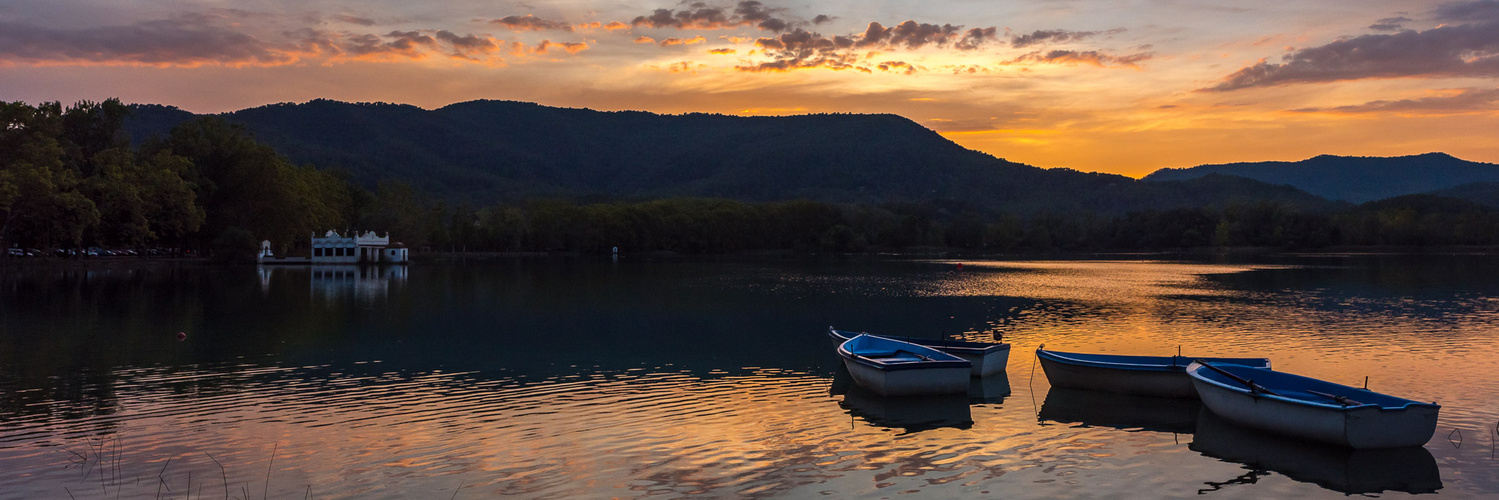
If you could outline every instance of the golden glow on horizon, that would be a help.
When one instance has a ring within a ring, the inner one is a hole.
[[[373,2],[367,14],[330,16],[287,4],[281,11],[225,11],[204,7],[196,14],[134,6],[120,7],[115,18],[78,19],[80,28],[50,25],[47,15],[0,10],[10,28],[0,35],[0,65],[12,70],[0,88],[8,99],[32,101],[122,98],[130,102],[172,104],[197,112],[228,111],[270,103],[322,98],[410,103],[429,108],[475,99],[512,99],[554,106],[756,115],[833,112],[897,114],[926,125],[966,147],[1031,165],[1141,175],[1157,168],[1236,161],[1295,160],[1322,154],[1396,155],[1443,151],[1469,160],[1499,162],[1499,123],[1499,82],[1480,69],[1497,57],[1490,35],[1412,48],[1455,46],[1472,50],[1431,54],[1448,66],[1441,70],[1357,60],[1324,70],[1349,72],[1348,76],[1305,76],[1280,66],[1303,51],[1389,36],[1369,24],[1399,10],[1407,37],[1449,37],[1441,26],[1481,27],[1487,20],[1443,18],[1438,5],[1378,0],[1354,4],[1351,0],[1272,12],[1230,12],[1198,6],[1179,6],[1169,11],[1079,5],[1065,17],[1024,2],[988,12],[942,2],[873,16],[770,2],[713,11],[711,6],[668,4],[647,8],[606,5],[538,5],[525,12],[492,13],[454,6],[419,17],[399,15],[404,7]]]

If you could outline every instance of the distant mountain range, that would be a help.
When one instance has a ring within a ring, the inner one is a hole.
[[[1485,191],[1485,186],[1458,187],[1473,183],[1499,183],[1499,165],[1462,160],[1443,153],[1429,153],[1420,155],[1396,157],[1356,157],[1323,155],[1296,162],[1266,162],[1207,165],[1177,169],[1161,169],[1145,177],[1145,181],[1177,181],[1193,179],[1212,174],[1233,175],[1275,184],[1290,185],[1326,199],[1360,203],[1410,194],[1436,192],[1443,195],[1464,198],[1483,203],[1499,201],[1492,191]],[[1488,197],[1487,202],[1472,197]]]
[[[730,198],[748,201],[770,201],[802,198],[830,202],[913,202],[992,212],[1094,212],[1108,214],[1269,200],[1320,212],[1347,205],[1333,200],[1356,201],[1450,188],[1472,181],[1499,181],[1499,167],[1434,154],[1400,158],[1354,158],[1323,156],[1300,162],[1217,165],[1157,171],[1142,181],[1120,175],[1037,168],[966,149],[899,115],[828,114],[781,117],[743,117],[707,114],[664,115],[642,112],[605,112],[505,101],[472,101],[429,110],[406,105],[315,100],[307,103],[269,105],[219,115],[240,124],[295,162],[346,169],[368,188],[383,180],[401,181],[451,202],[498,203],[538,197],[633,200],[681,196]],[[161,105],[136,105],[126,128],[138,142],[198,115]]]

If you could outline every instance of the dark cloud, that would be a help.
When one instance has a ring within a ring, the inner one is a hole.
[[[1138,63],[1150,59],[1153,55],[1149,53],[1140,53],[1124,56],[1116,56],[1098,51],[1053,50],[1033,52],[1018,57],[1008,63],[1034,62],[1038,63],[1072,65],[1083,64],[1101,67],[1116,66],[1138,68]]]
[[[787,22],[772,15],[772,11],[777,11],[782,9],[768,9],[759,1],[750,0],[739,2],[734,11],[735,15],[747,24],[753,24],[759,29],[776,32],[784,31],[790,26]]]
[[[1038,30],[1028,34],[1016,35],[1012,36],[1010,40],[1011,45],[1017,49],[1040,44],[1076,42],[1099,35],[1110,35],[1124,32],[1123,27],[1105,31],[1080,31],[1058,30]]]
[[[909,20],[887,29],[877,22],[870,23],[863,34],[852,37],[853,46],[860,48],[896,48],[917,49],[928,46],[951,47],[961,50],[974,50],[986,42],[996,40],[996,28],[975,28],[963,32],[962,26],[925,24]]]
[[[997,39],[997,31],[995,27],[990,27],[986,28],[973,28],[964,33],[958,41],[954,43],[954,47],[960,50],[976,50],[983,44]]]
[[[1357,105],[1323,108],[1308,108],[1295,110],[1302,112],[1325,112],[1359,114],[1366,113],[1378,113],[1443,114],[1464,113],[1499,110],[1499,89],[1463,89],[1454,94],[1414,99],[1390,100],[1379,100]]]
[[[773,37],[757,39],[756,44],[773,60],[739,67],[742,71],[786,71],[805,68],[854,69],[868,72],[869,68],[857,65],[861,57],[848,50],[854,46],[855,40],[849,37],[837,37],[829,38],[799,29]]]
[[[1441,5],[1433,12],[1435,18],[1440,21],[1459,23],[1490,23],[1499,22],[1499,0],[1481,0],[1469,2],[1454,2]]]
[[[152,65],[245,64],[270,65],[291,63],[297,59],[295,47],[270,43],[231,28],[210,24],[206,18],[185,18],[151,21],[121,26],[105,26],[82,29],[57,29],[22,23],[0,22],[0,60],[31,63],[42,62],[68,62],[145,64]]]
[[[821,14],[814,17],[811,22],[815,25],[820,25],[825,23],[832,22],[838,18],[830,16],[823,14]]]
[[[463,36],[444,30],[439,30],[435,35],[435,39],[447,43],[451,48],[449,55],[456,58],[479,60],[488,55],[497,52],[501,49],[500,45],[492,39],[471,34]]]
[[[225,66],[271,66],[292,64],[309,59],[327,61],[420,59],[436,54],[475,61],[495,61],[502,45],[497,41],[480,35],[462,35],[444,30],[391,31],[382,35],[325,30],[309,27],[252,34],[241,30],[251,27],[232,16],[189,13],[174,16],[170,19],[149,21],[122,26],[105,26],[79,30],[49,28],[23,23],[0,23],[0,63],[41,64],[131,64],[170,66],[220,65]]]
[[[657,28],[699,29],[716,29],[739,26],[749,23],[739,19],[732,20],[722,8],[708,7],[700,3],[694,3],[689,9],[680,12],[670,9],[655,9],[650,16],[638,16],[630,23],[635,26],[647,26]]]
[[[710,6],[701,2],[691,3],[686,10],[679,11],[672,9],[656,9],[649,16],[639,16],[632,20],[631,25],[658,28],[697,29],[721,29],[742,26],[754,26],[760,29],[779,33],[785,31],[794,25],[790,22],[775,15],[784,9],[766,7],[762,2],[755,0],[748,0],[737,3],[732,9]]]
[[[1403,23],[1410,22],[1413,20],[1403,16],[1384,18],[1377,21],[1368,28],[1377,31],[1400,31],[1403,27]]]
[[[946,24],[941,26],[908,20],[894,27],[889,30],[889,44],[894,45],[903,45],[909,49],[917,49],[928,45],[945,43],[955,37],[957,33],[961,31],[962,27]]]
[[[1247,88],[1314,82],[1325,82],[1377,78],[1426,77],[1499,77],[1499,1],[1482,1],[1463,4],[1447,4],[1438,9],[1438,17],[1463,16],[1478,21],[1447,25],[1424,31],[1407,30],[1395,33],[1366,35],[1299,50],[1284,56],[1280,63],[1260,62],[1229,74],[1220,84],[1201,90],[1208,91],[1229,91]]]
[[[333,19],[339,22],[364,26],[371,26],[377,23],[374,20],[356,16],[339,14],[341,15],[334,15]]]
[[[413,50],[424,47],[432,48],[437,46],[437,40],[433,37],[422,33],[418,31],[392,31],[385,36],[392,40],[386,43],[392,47],[402,51]]]
[[[994,27],[963,30],[963,26],[926,24],[909,20],[888,28],[877,22],[871,22],[862,34],[827,36],[797,28],[774,37],[758,38],[755,43],[773,60],[739,67],[746,71],[784,71],[807,68],[848,69],[870,72],[876,69],[887,71],[897,68],[903,72],[914,72],[917,68],[908,64],[878,63],[872,64],[865,61],[866,57],[855,51],[883,51],[903,49],[948,48],[963,51],[976,50],[985,44],[996,40],[998,30]]]
[[[538,18],[529,14],[525,16],[509,16],[502,18],[489,21],[492,24],[502,25],[515,31],[546,31],[550,30],[572,32],[573,28],[570,24],[560,21],[555,21]]]

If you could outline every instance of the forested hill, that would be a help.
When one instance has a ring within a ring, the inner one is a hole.
[[[1499,165],[1462,160],[1443,153],[1429,153],[1420,155],[1382,158],[1323,155],[1296,162],[1267,162],[1206,165],[1179,169],[1169,168],[1159,170],[1145,177],[1145,181],[1188,180],[1215,173],[1250,178],[1273,184],[1289,185],[1328,199],[1359,203],[1405,195],[1438,191],[1470,183],[1499,181]]]
[[[505,101],[472,101],[430,110],[404,105],[316,100],[307,103],[270,105],[224,114],[228,121],[240,123],[294,162],[347,169],[367,188],[385,180],[401,181],[443,199],[487,204],[539,197],[641,199],[669,197],[722,197],[748,201],[803,199],[840,203],[939,202],[1012,213],[1083,212],[1118,214],[1133,210],[1212,205],[1230,200],[1270,200],[1318,209],[1328,202],[1298,191],[1238,178],[1201,179],[1183,183],[1143,183],[1124,176],[1027,166],[966,149],[909,120],[895,115],[812,115],[781,117],[742,117],[704,114],[662,115],[643,112],[605,112]],[[195,115],[165,106],[137,105],[126,127],[137,141],[162,133]]]

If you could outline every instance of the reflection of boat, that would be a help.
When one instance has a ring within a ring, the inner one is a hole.
[[[934,339],[900,336],[880,336],[882,337],[929,347],[957,356],[972,363],[972,376],[982,377],[1005,371],[1009,359],[1010,343],[990,343],[974,342],[946,339]],[[829,326],[829,336],[837,342],[841,343],[861,334],[857,332],[836,330]]]
[[[1206,359],[1213,362],[1269,367],[1270,361],[1264,358],[1194,358],[1178,356],[1128,356],[1058,352],[1037,348],[1036,354],[1045,373],[1052,386],[1142,396],[1180,398],[1196,398],[1197,394],[1190,378],[1185,375],[1185,368],[1194,359]]]
[[[1246,426],[1288,435],[1356,448],[1386,448],[1423,445],[1434,433],[1440,406],[1434,403],[1424,403],[1292,374],[1245,366],[1194,363],[1186,369],[1207,408],[1228,420]]]
[[[1240,427],[1209,411],[1203,411],[1199,417],[1195,435],[1189,448],[1210,457],[1242,464],[1254,469],[1277,472],[1295,480],[1317,484],[1325,488],[1348,494],[1368,494],[1386,491],[1397,491],[1416,494],[1434,492],[1443,487],[1438,466],[1433,456],[1425,448],[1417,446],[1398,448],[1357,450],[1314,443]]]
[[[841,395],[847,393],[850,387],[854,385],[851,376],[848,372],[847,368],[841,363],[839,363],[833,374],[832,378],[830,382],[829,391],[829,395]]]
[[[909,432],[943,427],[968,428],[973,424],[968,398],[962,394],[903,396],[882,396],[859,386],[853,386],[848,389],[841,404],[850,414],[863,419],[873,425],[892,428],[902,428]]]
[[[1039,411],[1038,418],[1062,423],[1072,423],[1129,430],[1135,429],[1186,434],[1194,432],[1197,422],[1197,417],[1202,407],[1200,401],[1179,398],[1175,399],[1135,396],[1074,389],[1053,387],[1048,393]]]
[[[838,351],[854,382],[876,393],[888,396],[967,393],[971,364],[967,361],[931,348],[870,335],[859,335],[838,346]]]
[[[1002,372],[988,376],[971,379],[968,390],[968,396],[971,403],[991,403],[995,404],[1002,403],[1005,397],[1011,395],[1011,388],[1007,373]]]

